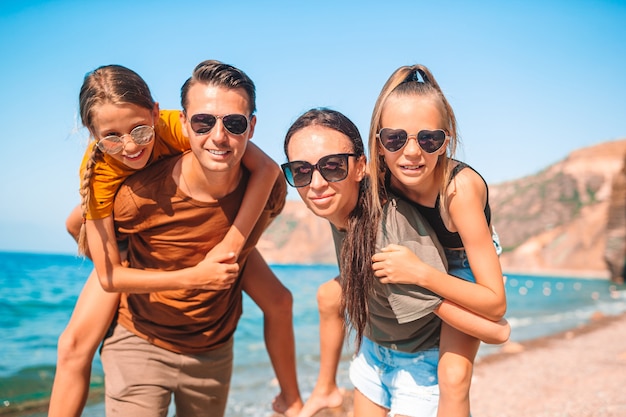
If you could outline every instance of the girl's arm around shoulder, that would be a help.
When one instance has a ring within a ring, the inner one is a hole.
[[[190,149],[189,139],[183,134],[182,125],[180,118],[181,111],[177,110],[160,110],[158,123],[155,127],[156,135],[163,140],[164,144],[169,150],[166,154],[178,154]]]
[[[382,284],[411,284],[420,286],[428,289],[445,299],[449,299],[469,310],[492,321],[497,321],[503,318],[506,305],[503,288],[501,299],[498,292],[453,276],[441,271],[426,263],[414,253],[404,246],[395,244],[390,244],[372,257],[374,274]],[[504,279],[500,275],[500,282]],[[502,309],[497,309],[502,305]]]
[[[455,178],[449,188],[447,216],[443,216],[446,227],[452,232],[457,231],[461,236],[472,270],[477,282],[471,283],[440,271],[425,263],[418,256],[398,245],[389,245],[373,257],[374,274],[384,283],[407,283],[421,286],[481,316],[493,321],[502,319],[506,310],[506,299],[501,269],[484,212],[487,194],[486,185],[477,173],[469,169],[463,169]]]
[[[503,317],[506,310],[506,300],[503,277],[499,259],[494,246],[491,229],[486,219],[485,210],[488,195],[487,186],[481,176],[471,169],[463,169],[449,186],[449,201],[447,209],[449,217],[449,230],[459,232],[473,274],[476,280],[476,285],[464,282],[452,282],[455,286],[443,297],[473,311],[494,320],[498,320]]]
[[[174,271],[152,271],[123,267],[116,239],[113,217],[109,216],[105,218],[96,220],[87,220],[86,224],[89,249],[100,283],[105,291],[110,292],[144,293],[169,290],[190,289],[222,290],[230,288],[238,274],[240,266],[232,261],[233,254],[208,257],[196,266]]]

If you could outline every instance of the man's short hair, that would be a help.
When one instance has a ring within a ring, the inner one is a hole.
[[[195,84],[200,83],[232,89],[240,88],[245,90],[249,99],[249,116],[255,113],[256,109],[256,95],[255,86],[252,80],[241,70],[235,67],[216,60],[205,60],[196,66],[191,76],[183,85],[181,89],[181,103],[184,113],[188,105],[187,98],[189,90]]]

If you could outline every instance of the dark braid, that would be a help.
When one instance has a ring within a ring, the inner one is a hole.
[[[78,252],[82,255],[88,255],[88,245],[86,237],[86,231],[85,222],[91,198],[90,191],[91,180],[96,163],[103,157],[94,141],[92,144],[92,151],[89,159],[86,164],[83,175],[79,192],[81,199],[81,205],[83,221],[81,225],[78,240]]]

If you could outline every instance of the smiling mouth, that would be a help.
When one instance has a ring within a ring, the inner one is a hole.
[[[142,149],[140,150],[134,154],[131,154],[125,155],[125,158],[130,159],[136,159],[142,155],[145,149]]]
[[[314,202],[318,202],[326,200],[333,197],[333,194],[324,194],[326,195],[322,195],[310,197],[310,200]]]
[[[423,168],[424,165],[400,165],[401,169],[406,170],[417,170],[421,168]]]
[[[221,156],[225,155],[229,153],[229,151],[217,150],[213,150],[209,149],[208,152],[214,155]]]

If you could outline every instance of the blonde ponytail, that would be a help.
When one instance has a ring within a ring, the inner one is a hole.
[[[442,215],[446,212],[449,199],[446,191],[451,178],[452,160],[455,154],[457,145],[459,141],[456,120],[454,112],[435,78],[428,68],[423,65],[418,64],[410,66],[403,66],[397,69],[389,78],[380,92],[373,111],[370,125],[369,140],[369,171],[372,178],[371,190],[374,196],[385,195],[385,175],[388,171],[384,158],[379,152],[377,135],[381,127],[381,119],[384,106],[390,96],[411,96],[432,98],[434,104],[438,107],[443,119],[444,126],[447,133],[451,138],[444,154],[440,155],[435,170],[435,176],[440,182],[439,192],[441,200]],[[381,210],[380,202],[378,202],[377,211]],[[374,201],[375,206],[378,201]]]

